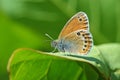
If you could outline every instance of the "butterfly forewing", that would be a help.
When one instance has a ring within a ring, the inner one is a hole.
[[[64,37],[72,32],[76,31],[77,30],[82,30],[80,29],[85,30],[89,30],[89,23],[87,15],[83,12],[78,12],[80,13],[75,14],[66,24],[62,30],[59,36],[59,38],[60,38]]]

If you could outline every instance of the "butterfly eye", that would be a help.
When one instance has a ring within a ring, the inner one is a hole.
[[[57,42],[56,41],[52,41],[51,44],[52,47],[56,47],[57,46]]]

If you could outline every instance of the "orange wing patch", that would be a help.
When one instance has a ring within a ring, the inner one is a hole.
[[[88,29],[89,25],[89,22],[87,16],[84,12],[80,12],[78,13],[71,18],[64,27],[59,36],[59,38],[64,37],[72,32],[76,31],[77,30],[82,30],[80,29],[84,30],[88,30],[89,28]]]

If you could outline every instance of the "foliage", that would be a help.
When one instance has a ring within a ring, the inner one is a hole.
[[[34,80],[32,79],[39,80],[78,80],[119,80],[120,78],[120,66],[119,61],[120,53],[119,55],[120,49],[119,51],[120,44],[106,44],[104,45],[98,46],[93,48],[91,52],[86,56],[74,55],[72,55],[68,53],[51,53],[43,52],[35,50],[29,49],[24,49],[26,48],[16,50],[12,55],[9,61],[8,66],[8,71],[10,75],[10,80],[26,80],[24,79],[30,80]],[[112,62],[111,60],[112,57]],[[111,46],[113,47],[110,47]],[[114,53],[116,54],[113,54]]]

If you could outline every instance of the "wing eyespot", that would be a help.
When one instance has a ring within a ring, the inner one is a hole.
[[[89,23],[87,21],[83,24],[87,25]]]
[[[80,32],[77,32],[77,35],[80,36]]]
[[[84,47],[83,50],[84,51],[85,51]]]
[[[87,47],[87,45],[84,45],[84,47]]]
[[[87,43],[87,41],[84,42]]]
[[[83,38],[85,35],[86,34],[82,34]]]
[[[80,18],[79,21],[82,21],[82,18]]]
[[[88,21],[88,19],[84,19],[84,21]]]

